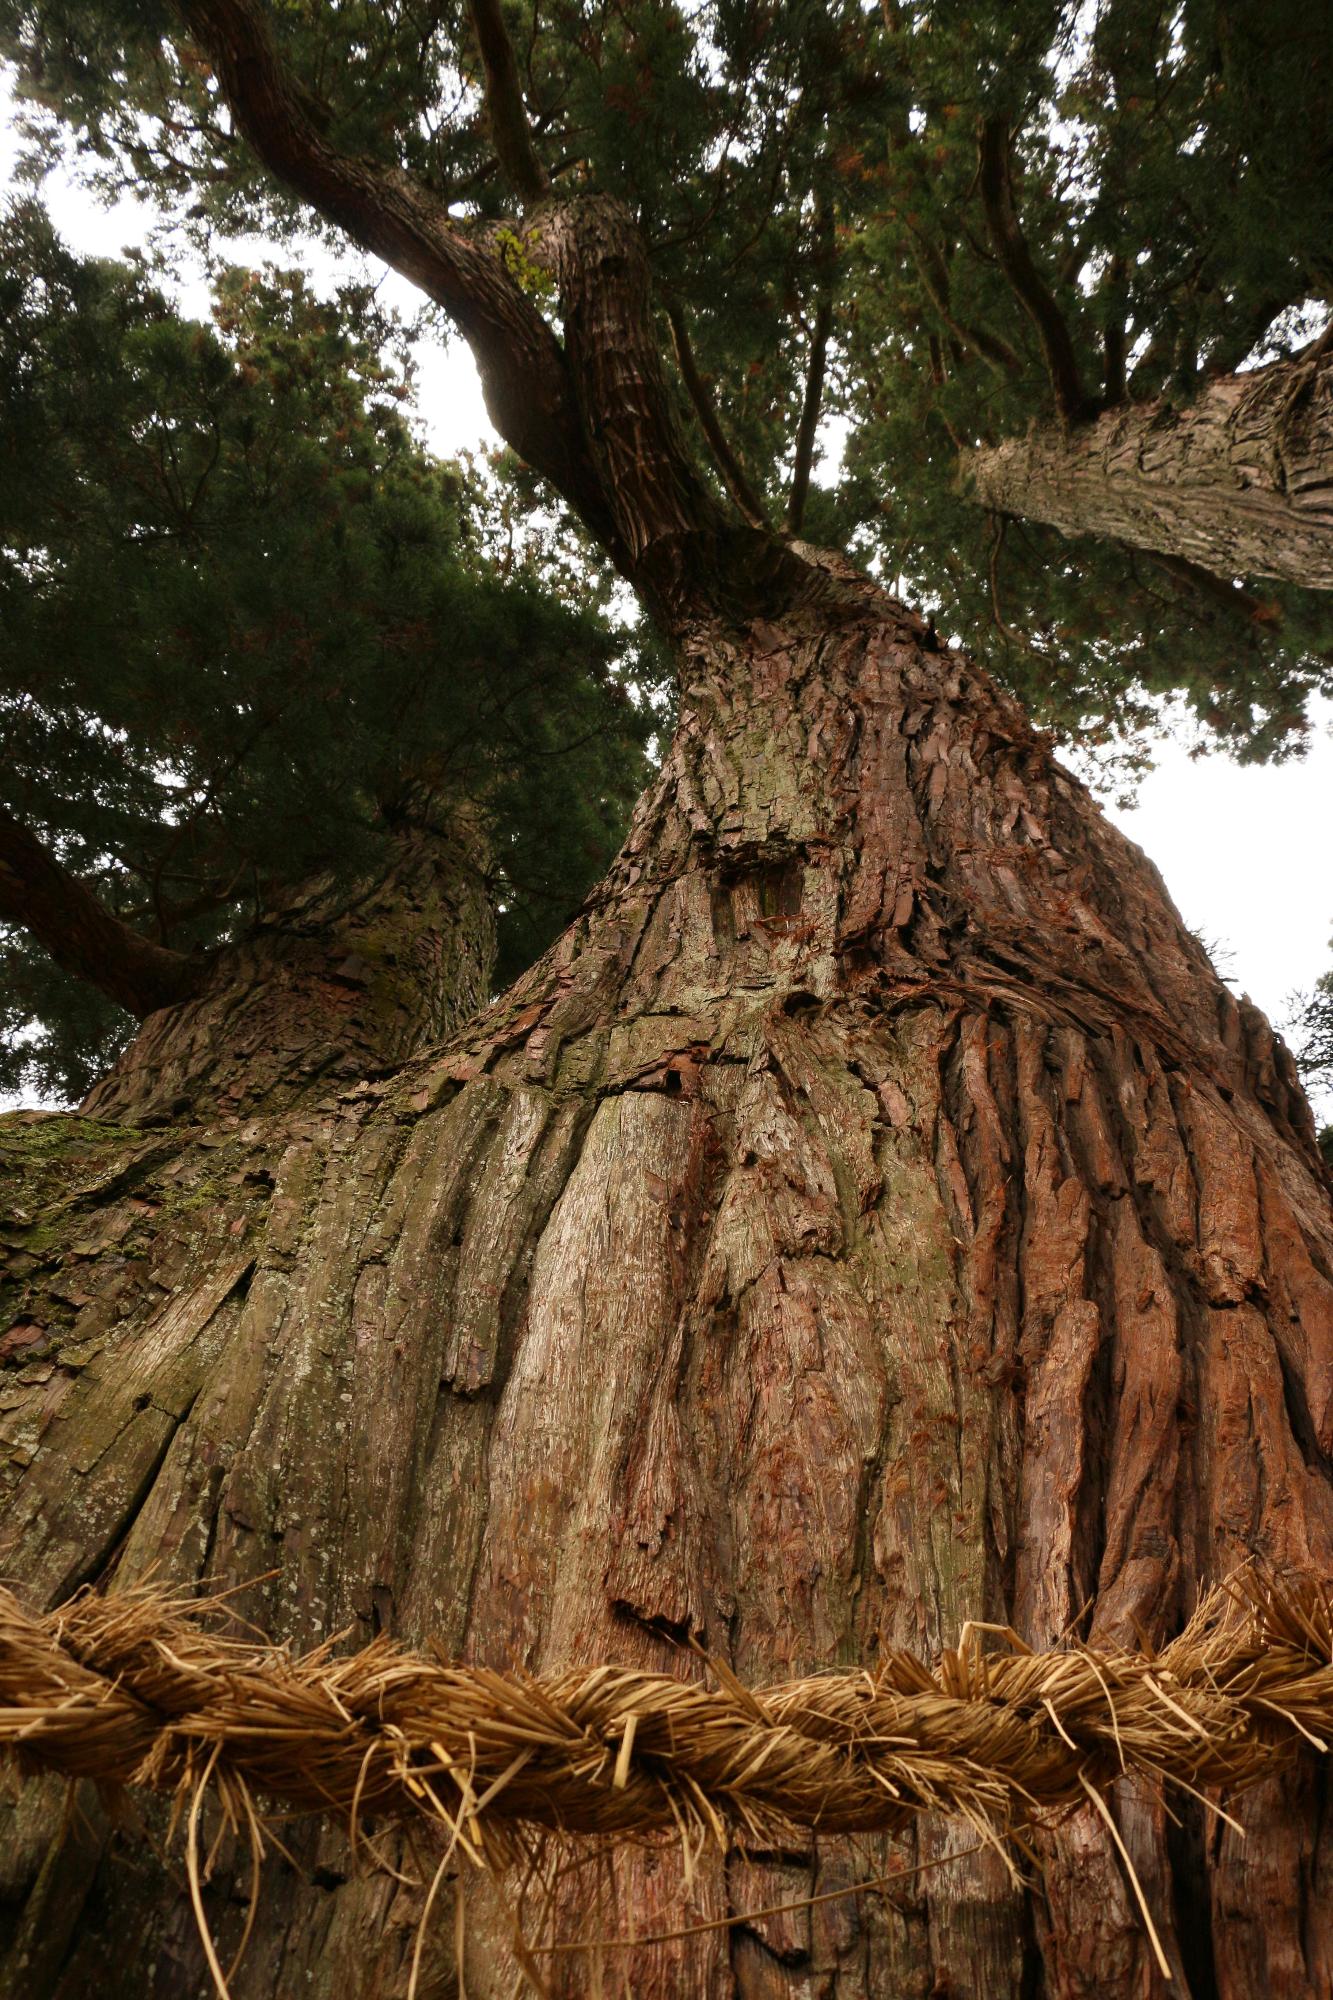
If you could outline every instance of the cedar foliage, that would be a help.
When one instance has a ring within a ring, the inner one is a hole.
[[[1283,756],[1302,744],[1308,695],[1331,684],[1329,607],[1297,588],[1229,588],[1108,543],[1070,543],[1036,525],[994,523],[959,491],[958,446],[1008,437],[1064,407],[1084,416],[1123,397],[1188,396],[1210,373],[1297,351],[1317,325],[1333,276],[1333,21],[1296,1],[1201,0],[1167,11],[1138,0],[1102,0],[1092,14],[1070,4],[792,4],[718,0],[702,7],[558,5],[512,21],[524,102],[557,193],[593,186],[626,200],[645,230],[659,310],[688,351],[680,377],[712,405],[742,488],[775,523],[787,518],[812,374],[850,432],[842,477],[795,507],[807,537],[876,557],[1060,733],[1134,753],[1158,694],[1181,689],[1202,726],[1244,757]],[[76,145],[103,185],[151,190],[192,227],[288,229],[311,219],[262,172],[227,120],[212,76],[163,0],[4,0],[0,38],[35,106],[39,151]],[[273,28],[330,144],[380,163],[400,164],[478,221],[504,216],[508,197],[482,109],[480,55],[467,8],[406,0],[388,8],[366,4],[273,10]],[[997,253],[981,164],[1002,161],[1043,305],[1016,287]]]
[[[473,471],[432,461],[415,440],[403,409],[411,387],[406,334],[362,287],[322,300],[298,272],[220,270],[211,324],[195,324],[169,304],[155,263],[79,260],[63,248],[41,208],[27,201],[0,221],[0,375],[0,631],[3,635],[1,806],[41,836],[129,924],[177,950],[206,949],[262,917],[286,889],[312,873],[370,870],[407,793],[475,800],[492,824],[502,977],[520,970],[566,918],[610,855],[642,778],[649,713],[626,679],[650,671],[569,574],[563,598],[520,559],[503,578],[493,549],[496,499]],[[130,1019],[93,988],[60,972],[20,930],[6,937],[0,1085],[80,1098],[126,1038]]]

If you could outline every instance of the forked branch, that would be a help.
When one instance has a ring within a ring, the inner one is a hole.
[[[947,264],[938,247],[909,226],[909,243],[915,266],[928,299],[943,323],[962,345],[973,353],[998,375],[1021,373],[1022,360],[1008,343],[985,327],[961,321],[954,313]]]

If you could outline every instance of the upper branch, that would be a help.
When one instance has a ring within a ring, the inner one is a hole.
[[[654,320],[647,257],[639,227],[625,204],[594,194],[536,201],[528,218],[527,248],[556,277],[563,341],[559,339],[489,244],[460,224],[434,192],[402,169],[340,152],[327,138],[268,35],[263,0],[175,0],[182,17],[212,63],[240,127],[270,171],[364,247],[386,260],[446,308],[475,351],[491,416],[507,441],[563,494],[633,586],[670,625],[770,584],[767,565],[787,573],[777,543],[737,561],[735,537],[755,534],[710,492],[677,428]],[[513,169],[532,181],[532,161]],[[512,101],[499,120],[512,129]],[[491,49],[503,76],[504,52]]]
[[[741,566],[725,551],[737,532],[753,534],[712,494],[677,426],[652,309],[651,275],[642,236],[626,205],[611,197],[588,195],[538,211],[538,248],[556,274],[569,364],[585,411],[591,452],[628,558],[626,572],[670,625],[739,585]]]
[[[824,197],[821,201],[816,226],[818,259],[821,267],[820,291],[812,337],[803,406],[797,434],[794,467],[787,512],[787,530],[794,536],[800,533],[808,494],[826,367],[828,345],[833,322],[832,274],[833,242],[833,210],[831,201]]]
[[[1103,374],[1104,406],[1109,409],[1124,402],[1127,392],[1127,318],[1124,293],[1127,261],[1123,253],[1117,251],[1111,259],[1107,275],[1108,296],[1103,327]]]
[[[181,18],[212,64],[239,126],[258,156],[277,178],[362,246],[407,276],[447,311],[474,351],[489,412],[502,436],[531,465],[550,479],[617,561],[623,555],[601,484],[588,458],[582,424],[563,351],[553,331],[489,247],[467,235],[437,195],[404,170],[342,153],[324,137],[305,93],[275,49],[258,0],[176,0]]]
[[[698,368],[684,312],[678,301],[667,299],[666,311],[673,338],[673,345],[682,379],[727,491],[747,520],[756,528],[768,527],[765,508],[745,469],[726,435],[708,385]]]
[[[917,271],[928,298],[943,322],[962,344],[973,352],[997,374],[1021,372],[1023,364],[1013,349],[1004,341],[985,327],[962,322],[954,316],[947,266],[941,252],[909,225],[909,245]]]
[[[542,198],[549,190],[549,180],[536,151],[524,106],[516,59],[498,0],[470,0],[470,11],[485,76],[485,97],[497,159],[511,187],[529,205]]]
[[[1084,391],[1069,327],[1029,252],[1014,205],[1010,166],[1008,127],[1003,118],[991,117],[982,122],[979,141],[980,163],[979,186],[988,228],[1000,267],[1037,331],[1059,414],[1066,422],[1075,422],[1095,414],[1096,406]]]
[[[62,969],[91,984],[140,1019],[161,1008],[184,1000],[197,990],[207,965],[205,958],[175,951],[151,942],[111,913],[82,881],[65,869],[30,830],[0,809],[0,919],[26,929]]]

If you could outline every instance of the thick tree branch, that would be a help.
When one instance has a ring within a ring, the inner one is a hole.
[[[470,12],[484,69],[486,102],[497,159],[512,189],[527,205],[537,202],[549,191],[549,180],[536,151],[524,104],[516,59],[498,0],[470,0]]]
[[[674,350],[682,380],[727,492],[748,521],[755,527],[766,528],[769,524],[763,503],[726,435],[708,384],[699,370],[683,309],[675,299],[666,299],[665,308],[672,335]]]
[[[1068,535],[1098,535],[1172,559],[1210,572],[1220,579],[1218,601],[1238,605],[1233,579],[1273,577],[1318,590],[1333,590],[1333,352],[1320,352],[1318,342],[1307,355],[1207,383],[1191,401],[1129,402],[1074,430],[1054,422],[994,445],[966,451],[960,456],[961,489],[990,512],[1045,522]]]
[[[579,407],[562,350],[554,332],[490,248],[464,231],[439,197],[405,171],[341,153],[327,141],[311,112],[308,96],[280,60],[257,0],[177,0],[182,21],[212,63],[241,131],[272,174],[362,246],[400,271],[447,311],[474,351],[489,412],[502,436],[528,463],[551,480],[617,561],[624,555],[603,491],[588,458]]]
[[[642,236],[626,205],[611,197],[588,195],[573,201],[549,204],[539,213],[538,252],[556,275],[569,364],[581,403],[595,468],[613,510],[629,574],[669,623],[743,587],[753,588],[760,571],[757,549],[741,564],[730,547],[741,525],[708,489],[676,424],[652,310],[651,277]]]
[[[1069,328],[1029,252],[1014,203],[1011,176],[1008,126],[1002,118],[990,117],[981,124],[979,189],[991,239],[1000,267],[1038,333],[1058,412],[1065,422],[1078,422],[1096,413],[1096,404],[1084,391]]]
[[[821,408],[829,339],[833,322],[833,206],[826,197],[821,200],[816,224],[817,256],[820,267],[820,292],[813,331],[802,412],[797,434],[794,467],[787,512],[787,531],[794,536],[800,533],[810,484],[816,435]]]
[[[287,72],[268,33],[260,0],[176,0],[180,14],[210,60],[242,130],[271,172],[367,249],[391,263],[446,308],[474,350],[492,417],[504,438],[569,501],[626,576],[669,624],[759,585],[785,560],[776,542],[738,562],[732,542],[737,533],[752,534],[710,494],[675,426],[654,325],[647,259],[638,226],[623,204],[597,195],[538,202],[530,218],[527,245],[533,259],[557,277],[562,343],[489,243],[460,224],[434,192],[402,169],[340,153],[325,137],[298,82]]]
[[[154,944],[111,913],[82,881],[66,870],[31,831],[0,809],[0,920],[27,930],[63,970],[91,984],[140,1019],[189,997],[199,986],[209,961]]]
[[[1113,408],[1126,399],[1126,329],[1124,316],[1113,308],[1108,311],[1103,331],[1103,361],[1104,407]]]
[[[1112,258],[1107,273],[1107,299],[1103,329],[1103,380],[1104,406],[1109,409],[1123,402],[1127,392],[1126,372],[1127,356],[1127,316],[1125,302],[1125,281],[1127,273],[1127,261],[1122,253],[1117,252]]]

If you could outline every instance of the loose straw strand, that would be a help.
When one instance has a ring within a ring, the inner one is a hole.
[[[1097,1790],[1083,1776],[1082,1783],[1090,1801],[1104,1821],[1123,1862],[1151,1944],[1164,1980],[1169,1983],[1173,1975],[1154,1922],[1148,1902],[1126,1845],[1108,1805]]]

